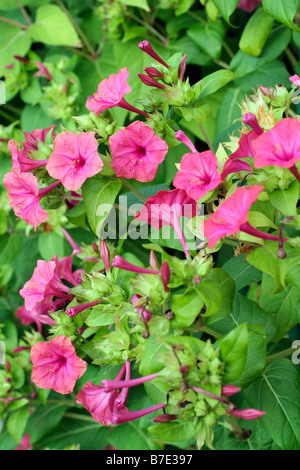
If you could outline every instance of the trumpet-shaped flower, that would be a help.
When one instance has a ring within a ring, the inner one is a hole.
[[[98,147],[98,143],[93,132],[84,132],[77,134],[70,132],[61,132],[55,139],[53,147],[53,152],[50,156],[46,168],[49,174],[54,178],[60,179],[65,188],[74,191],[80,189],[85,180],[101,171],[103,163],[97,151]]]
[[[31,379],[39,388],[46,389],[51,389],[62,394],[67,394],[72,392],[76,382],[85,372],[87,368],[87,363],[81,359],[76,354],[75,349],[70,339],[63,335],[56,337],[48,342],[38,342],[32,347],[30,356],[33,366]]]
[[[211,190],[215,189],[221,183],[221,176],[218,171],[218,164],[217,159],[211,151],[204,151],[206,152],[186,154],[181,158],[180,169],[175,176],[173,184],[176,188],[184,189],[190,198],[197,200],[201,198]]]
[[[35,304],[32,310],[28,310],[23,306],[19,307],[16,312],[16,316],[21,319],[23,325],[28,325],[32,323],[36,323],[39,332],[42,333],[42,324],[55,325],[56,321],[48,315],[49,308],[49,304],[41,302]]]
[[[109,140],[112,156],[112,168],[118,177],[124,177],[128,179],[135,179],[141,182],[147,182],[153,180],[157,172],[159,163],[162,163],[168,151],[168,146],[164,140],[154,134],[153,130],[140,121],[135,121],[124,129],[117,131],[114,135],[110,136]]]

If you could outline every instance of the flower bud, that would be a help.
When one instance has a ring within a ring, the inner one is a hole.
[[[104,264],[106,272],[109,272],[110,270],[110,252],[104,240],[101,240],[100,249],[100,254]]]
[[[153,422],[160,423],[166,423],[174,420],[177,419],[177,415],[173,414],[162,414],[152,419]]]

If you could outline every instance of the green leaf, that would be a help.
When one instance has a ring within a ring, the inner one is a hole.
[[[249,211],[248,220],[249,223],[257,228],[260,227],[265,227],[277,229],[277,227],[270,218],[265,215],[264,213],[257,211]]]
[[[38,241],[38,248],[40,253],[42,257],[45,261],[50,261],[56,254],[61,259],[64,255],[64,237],[60,236],[53,230],[47,233],[45,232],[39,234]]]
[[[119,0],[122,4],[135,7],[140,8],[146,11],[150,11],[147,1],[148,0]]]
[[[34,413],[30,417],[27,424],[26,431],[30,436],[31,445],[37,442],[48,433],[53,429],[57,427],[61,420],[66,410],[66,406],[60,403],[56,403],[54,404],[40,405],[36,407]]]
[[[235,293],[234,299],[231,313],[225,318],[214,323],[212,328],[216,331],[222,334],[228,333],[236,327],[243,323],[254,324],[262,324],[265,328],[268,341],[272,340],[275,334],[276,329],[274,321],[272,316],[253,301],[245,297],[239,293]]]
[[[252,266],[245,260],[244,255],[241,255],[236,258],[231,258],[223,265],[223,269],[227,271],[227,272],[235,282],[237,291],[238,291],[244,287],[249,285],[260,281],[262,277],[262,273],[257,269]]]
[[[16,410],[10,412],[6,423],[6,427],[9,433],[14,440],[18,443],[22,440],[27,421],[29,417],[29,406],[24,406]]]
[[[25,131],[30,132],[35,129],[40,128],[45,128],[51,126],[55,121],[50,117],[45,114],[39,105],[34,105],[28,104],[23,108],[21,116],[21,128]]]
[[[220,268],[213,268],[209,276],[209,279],[216,282],[218,285],[218,291],[220,291],[222,296],[220,307],[216,313],[211,316],[207,318],[205,323],[208,325],[217,321],[227,316],[232,310],[232,305],[234,296],[235,288],[235,283],[233,280],[225,270]]]
[[[186,441],[194,437],[197,431],[195,426],[192,421],[188,422],[179,422],[175,420],[168,423],[160,423],[150,427],[149,431],[162,439],[166,442],[175,442]]]
[[[259,67],[247,75],[240,78],[237,78],[234,82],[235,86],[248,93],[253,88],[257,88],[258,85],[262,83],[266,86],[274,86],[279,83],[281,83],[288,87],[289,87],[289,73],[286,68],[283,62],[276,60],[275,61],[265,64],[260,65]]]
[[[297,12],[299,5],[299,0],[262,0],[262,3],[264,11],[273,17],[280,22],[286,25],[291,29],[295,31],[300,31],[293,21],[294,17]]]
[[[201,49],[210,57],[217,59],[219,59],[222,51],[222,43],[225,31],[222,22],[209,22],[205,23],[197,23],[187,30],[187,34],[194,42],[197,46]]]
[[[289,283],[298,288],[300,288],[300,255],[297,253],[295,253],[290,255],[284,259],[281,265],[280,274],[280,278],[281,282],[284,287]]]
[[[235,78],[235,74],[229,70],[220,70],[206,76],[199,82],[194,87],[200,86],[200,92],[197,98],[197,101],[202,98],[215,92],[226,85]]]
[[[266,331],[264,326],[258,324],[256,325],[248,325],[248,330],[249,334],[248,339],[248,345],[246,362],[242,373],[235,382],[235,386],[236,385],[242,388],[245,388],[252,383],[254,379],[260,375],[263,370],[265,366],[266,357],[267,349],[267,344]]]
[[[276,333],[273,339],[276,343],[298,323],[298,316],[300,313],[300,292],[298,288],[292,285],[288,284],[285,289],[278,293],[274,293],[275,287],[275,282],[270,276],[264,275],[261,287],[261,292],[259,301],[261,308],[273,315],[273,319],[276,327]]]
[[[225,92],[220,103],[220,104],[216,118],[216,136],[218,136],[229,128],[236,119],[240,118],[241,112],[238,103],[240,103],[245,96],[245,93],[238,88],[234,88],[230,86]],[[225,138],[224,136],[223,141],[227,138],[230,133],[231,132],[227,132]]]
[[[139,370],[140,374],[144,376],[159,372],[163,368],[163,364],[156,359],[162,353],[166,351],[166,346],[154,336],[148,339],[146,345],[144,353],[141,361],[139,366]]]
[[[16,233],[12,233],[8,234],[0,236],[0,264],[7,264],[11,263],[14,259],[18,257],[22,249],[23,242],[21,234]]]
[[[135,449],[136,450],[143,450],[145,451],[151,449],[151,441],[139,426],[139,421],[127,423],[121,426],[117,426],[112,429],[108,436],[108,442],[114,447],[123,451]]]
[[[1,77],[5,69],[5,66],[15,61],[13,57],[14,55],[18,55],[25,56],[30,48],[31,44],[31,40],[28,34],[27,30],[21,29],[13,25],[6,23],[1,22],[0,49],[0,75]]]
[[[56,5],[45,5],[39,7],[37,10],[35,23],[28,28],[28,33],[33,40],[50,45],[71,46],[75,46],[79,44],[80,40],[74,27],[64,12]]]
[[[243,31],[239,44],[240,49],[246,53],[253,56],[259,56],[272,30],[274,19],[266,13],[264,12],[263,8],[258,8],[255,12],[250,18],[246,26]]]
[[[202,124],[206,121],[210,114],[210,107],[205,104],[199,107],[175,107],[174,110],[177,114],[182,116],[185,120],[189,122],[189,121],[193,120],[198,124]]]
[[[230,383],[238,378],[241,374],[244,368],[246,361],[247,356],[248,340],[248,331],[246,323],[240,325],[223,337],[216,342],[216,346],[220,347],[221,351],[221,358],[225,363],[224,379],[224,383]]]
[[[82,193],[89,223],[94,233],[98,236],[100,236],[101,229],[110,211],[121,188],[122,184],[120,179],[114,179],[110,180],[103,178],[100,174],[86,180],[82,187]]]
[[[300,450],[300,422],[299,418],[300,410],[300,378],[297,369],[289,359],[278,359],[267,366],[261,377],[254,382],[245,392],[245,396],[251,407],[265,411],[267,413],[259,420],[274,441],[284,450]]]
[[[278,243],[276,242],[267,242],[267,248],[263,247],[259,247],[255,248],[252,252],[247,255],[247,259],[248,263],[252,265],[261,271],[271,275],[276,282],[278,292],[282,287],[280,280],[280,276],[279,273],[282,260],[277,257]]]
[[[171,325],[173,328],[188,327],[193,323],[204,305],[204,300],[203,296],[199,295],[198,291],[193,288],[188,288],[184,294],[178,294],[172,296],[172,304],[171,308],[175,318],[171,321]]]
[[[213,280],[209,279],[203,279],[199,285],[195,287],[195,289],[200,297],[204,300],[204,303],[206,307],[206,312],[202,315],[205,317],[209,317],[215,314],[220,310],[222,302],[222,292],[217,282]]]
[[[239,0],[213,0],[213,2],[217,8],[221,16],[228,22],[229,22],[229,18],[236,8],[239,2]]]
[[[66,215],[67,219],[73,224],[79,227],[81,227],[85,229],[89,229],[86,223],[86,210],[85,205],[83,201],[80,201],[79,203],[75,205],[72,209],[67,212]]]
[[[269,193],[269,197],[272,204],[279,211],[286,216],[293,216],[297,214],[297,209],[296,209],[299,196],[299,183],[296,179],[287,189],[283,190],[279,189]]]

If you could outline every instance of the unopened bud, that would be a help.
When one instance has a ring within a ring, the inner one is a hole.
[[[109,272],[110,270],[110,252],[104,240],[101,240],[100,249],[100,254],[104,264],[106,272]]]
[[[157,87],[155,88],[165,89],[165,86],[159,83],[153,78],[150,77],[150,76],[142,74],[139,73],[138,75],[141,80],[145,85],[150,86]]]
[[[144,69],[148,76],[152,78],[164,78],[164,74],[158,70],[154,67],[147,67]]]
[[[165,292],[167,292],[169,291],[168,284],[170,280],[171,272],[170,274],[170,269],[167,261],[165,260],[162,265],[161,270],[161,277],[164,287]]]
[[[149,260],[149,264],[151,268],[151,269],[155,270],[159,270],[159,264],[156,256],[153,250],[151,250]]]
[[[177,419],[177,415],[173,414],[162,414],[152,419],[153,422],[162,423],[166,423],[174,420]]]
[[[186,374],[189,370],[189,366],[183,366],[183,365],[179,367],[179,372],[182,374]]]
[[[283,247],[279,247],[278,251],[277,252],[277,257],[281,259],[284,259],[287,255]]]
[[[179,65],[178,73],[178,77],[180,81],[183,81],[184,76],[186,68],[186,63],[187,55],[184,55]]]

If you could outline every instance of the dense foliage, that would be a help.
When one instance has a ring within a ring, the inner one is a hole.
[[[0,7],[0,156],[1,162],[0,233],[0,449],[92,449],[149,450],[161,449],[274,450],[300,450],[299,390],[300,226],[299,202],[300,164],[299,74],[300,16],[299,0],[87,0],[2,0]]]

